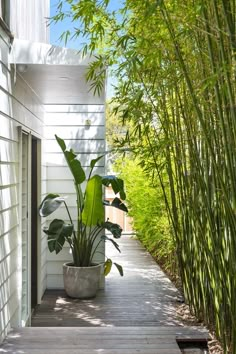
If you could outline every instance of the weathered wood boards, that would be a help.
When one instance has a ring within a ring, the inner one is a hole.
[[[207,333],[204,329],[196,327],[187,328],[183,326],[175,311],[178,291],[166,277],[149,254],[144,249],[137,240],[124,236],[120,243],[122,253],[119,255],[111,249],[107,250],[114,260],[122,264],[124,268],[125,275],[122,279],[114,269],[107,280],[105,289],[100,291],[95,299],[87,300],[80,300],[67,298],[63,290],[47,291],[32,320],[32,325],[37,327],[18,329],[10,334],[2,347],[0,352],[11,354],[120,354],[180,354],[180,350],[175,339],[187,339],[201,340],[207,338]]]
[[[161,270],[153,259],[140,244],[136,239],[124,235],[118,242],[121,247],[121,255],[112,246],[107,247],[107,256],[112,258],[116,262],[122,264],[124,271],[124,278],[120,276],[115,268],[106,279],[105,290],[100,290],[96,298],[91,300],[79,300],[67,298],[63,290],[51,290],[46,292],[43,298],[42,303],[36,311],[32,321],[32,326],[79,326],[158,326],[181,325],[181,322],[176,313],[176,300],[179,294],[177,290]]]
[[[70,353],[75,354],[103,353],[108,354],[132,354],[136,353],[143,354],[180,354],[180,350],[176,342],[176,337],[187,336],[194,336],[197,332],[199,337],[206,338],[207,333],[196,328],[174,327],[114,327],[76,328],[72,327],[62,328],[49,327],[45,328],[25,328],[13,331],[0,349],[0,352],[12,354],[14,353],[29,354],[33,353],[36,354],[52,353],[65,354]]]

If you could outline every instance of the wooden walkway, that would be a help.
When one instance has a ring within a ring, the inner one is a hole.
[[[121,278],[115,268],[106,279],[106,285],[104,290],[100,290],[96,298],[89,300],[79,300],[67,298],[64,291],[46,291],[41,304],[37,309],[32,320],[32,327],[15,330],[8,337],[0,351],[4,353],[19,353],[23,354],[30,353],[87,354],[91,353],[108,354],[133,354],[137,353],[144,354],[177,354],[181,353],[175,339],[193,338],[201,339],[207,337],[207,333],[203,330],[196,328],[185,328],[176,314],[176,308],[179,295],[177,290],[137,240],[126,236],[121,240],[121,254],[117,254],[116,250],[109,249],[109,255],[115,261],[123,265],[125,276]]]
[[[177,290],[170,281],[163,273],[153,259],[137,240],[124,236],[122,239],[118,240],[121,247],[120,255],[117,250],[107,244],[108,248],[107,254],[115,261],[123,265],[124,273],[124,277],[121,278],[114,266],[113,272],[106,277],[106,284],[104,290],[100,290],[95,299],[89,300],[75,300],[67,298],[64,291],[47,291],[41,304],[36,311],[32,321],[32,326],[126,326],[157,326],[182,325],[175,312],[176,300],[179,295]]]

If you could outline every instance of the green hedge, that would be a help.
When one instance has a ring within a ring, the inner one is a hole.
[[[176,259],[175,252],[175,244],[168,219],[161,187],[158,185],[158,181],[153,181],[142,169],[138,163],[138,160],[126,158],[116,162],[116,170],[121,172],[121,176],[125,181],[127,197],[127,201],[129,208],[129,214],[133,219],[133,227],[139,239],[147,249],[165,270],[169,271],[173,275],[177,275]]]

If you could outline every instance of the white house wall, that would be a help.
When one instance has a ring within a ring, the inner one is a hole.
[[[16,40],[14,47],[14,55],[11,62],[16,61],[17,67],[22,69],[22,76],[39,96],[44,104],[47,112],[45,119],[44,135],[46,139],[43,143],[43,165],[47,168],[42,182],[45,192],[42,198],[48,193],[62,193],[68,196],[68,202],[75,219],[75,199],[74,188],[71,175],[66,166],[63,157],[55,140],[55,133],[64,139],[76,152],[81,153],[81,161],[83,166],[87,168],[91,159],[95,158],[105,150],[104,100],[105,92],[103,91],[100,96],[93,94],[85,78],[89,63],[93,58],[83,58],[74,50],[21,40]],[[59,255],[47,254],[47,288],[63,288],[62,273],[62,263],[70,259],[69,250],[65,248]],[[66,217],[62,208],[46,220],[47,224],[55,217]],[[104,174],[104,159],[99,162],[98,171]]]
[[[46,105],[45,128],[45,134],[46,138],[44,151],[47,168],[47,191],[60,194],[67,197],[67,203],[71,211],[73,220],[76,220],[76,197],[72,177],[66,164],[62,153],[55,139],[55,134],[64,139],[68,147],[73,149],[79,156],[80,161],[87,172],[89,171],[90,160],[104,154],[105,148],[104,104],[85,104],[83,105]],[[47,265],[47,289],[63,288],[62,269],[62,263],[72,260],[70,255],[68,246],[65,246],[62,251],[58,254],[48,252]],[[48,218],[48,223],[56,217],[66,219],[66,213],[64,209],[60,208]],[[105,174],[105,159],[103,158],[98,163],[96,172],[100,174]],[[104,244],[102,247],[101,251],[104,251]],[[103,260],[102,258],[96,261]]]
[[[21,126],[23,130],[29,131],[31,135],[38,137],[43,142],[44,123],[44,119],[45,109],[39,98],[27,83],[22,77],[21,75],[17,73],[16,78],[15,84],[12,84],[12,91],[14,99],[12,101],[14,121]],[[40,234],[41,240],[39,240],[39,248],[41,252],[38,264],[40,268],[39,275],[40,273],[38,288],[39,286],[39,299],[42,296],[46,288],[46,272],[47,250],[47,241],[44,233],[42,231]],[[40,185],[41,193],[44,195],[46,192],[46,183],[44,182],[46,173],[46,169],[44,159],[43,152],[41,152],[41,175],[39,180],[41,180]],[[42,220],[42,228],[45,221]]]
[[[25,129],[40,138],[42,136],[44,108],[35,94],[19,75],[15,75],[13,66],[11,67],[8,59],[10,43],[8,38],[0,28],[0,339],[3,339],[10,326],[16,326],[20,325],[21,315],[21,254],[21,218],[20,169],[21,164],[20,157],[19,130],[19,125],[23,130]],[[41,291],[46,288],[46,255],[44,255],[45,259],[41,260],[44,282],[41,286]]]
[[[50,0],[7,0],[10,4],[10,27],[13,34],[15,38],[29,40],[31,41],[49,43],[49,28],[47,25],[47,19],[50,15],[49,11],[50,7]]]

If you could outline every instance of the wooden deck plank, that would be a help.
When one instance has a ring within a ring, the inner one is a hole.
[[[113,327],[114,328],[105,327],[89,328],[86,333],[84,327],[82,331],[80,328],[54,328],[34,328],[33,332],[31,328],[25,328],[13,331],[8,337],[1,349],[5,353],[53,353],[72,353],[73,351],[77,353],[107,353],[121,354],[144,353],[148,354],[155,353],[166,353],[179,354],[180,352],[174,336],[163,329],[161,334],[158,333],[158,328],[152,330],[150,335],[148,329],[143,329],[143,335],[141,330],[136,327],[137,332],[130,328],[132,334],[127,331],[127,327],[122,329]]]
[[[41,304],[36,310],[32,322],[32,327],[16,329],[10,333],[0,348],[0,353],[17,354],[180,354],[180,350],[175,339],[196,339],[205,340],[208,336],[207,330],[200,327],[184,327],[176,313],[176,305],[179,294],[177,290],[138,241],[124,236],[120,243],[122,252],[119,256],[113,250],[111,256],[113,260],[123,265],[125,275],[122,279],[115,270],[107,279],[105,289],[99,291],[96,299],[82,300],[68,298],[63,290],[47,290]]]
[[[82,354],[96,353],[115,354],[133,354],[137,353],[144,354],[181,354],[176,341],[176,337],[194,335],[198,332],[199,336],[206,339],[207,333],[204,329],[196,327],[137,327],[96,327],[84,328],[66,327],[62,328],[58,327],[38,328],[34,327],[32,328],[24,328],[16,329],[10,333],[4,344],[0,349],[0,352],[12,354],[14,353],[25,354],[33,353],[38,354],[44,353],[51,354],[73,353]]]
[[[149,348],[141,349],[106,349],[71,349],[61,349],[57,348],[55,353],[55,349],[48,349],[48,347],[46,352],[45,353],[45,349],[37,349],[31,348],[29,349],[25,348],[22,352],[22,349],[18,350],[19,349],[9,349],[5,348],[3,353],[12,354],[181,354],[180,350],[178,349],[170,349],[172,348],[164,349],[165,348],[159,349],[147,349]],[[0,347],[0,353],[3,352]]]
[[[174,335],[180,337],[198,335],[204,337],[208,335],[208,331],[203,327],[197,326],[185,327],[173,326],[167,327],[159,326],[157,327],[92,327],[88,329],[84,327],[46,327],[38,328],[36,327],[18,328],[13,331],[9,334],[8,338],[17,338],[22,336],[26,337],[30,337],[35,336],[40,332],[40,335],[61,336],[61,332],[62,333],[67,336],[74,336],[78,335],[87,336],[96,336],[100,335],[119,336],[127,335],[132,336],[140,336],[153,335],[157,336],[168,335]]]
[[[137,240],[124,236],[119,241],[121,251],[121,255],[112,246],[108,246],[107,254],[115,261],[123,265],[124,271],[124,277],[120,277],[116,269],[112,270],[111,274],[106,279],[105,289],[99,291],[96,298],[91,300],[80,300],[68,298],[63,290],[50,290],[46,291],[41,304],[36,310],[32,322],[32,326],[40,327],[45,326],[82,326],[86,327],[91,326],[156,326],[182,325],[176,313],[176,301],[179,295],[177,290],[161,270],[154,260]]]

